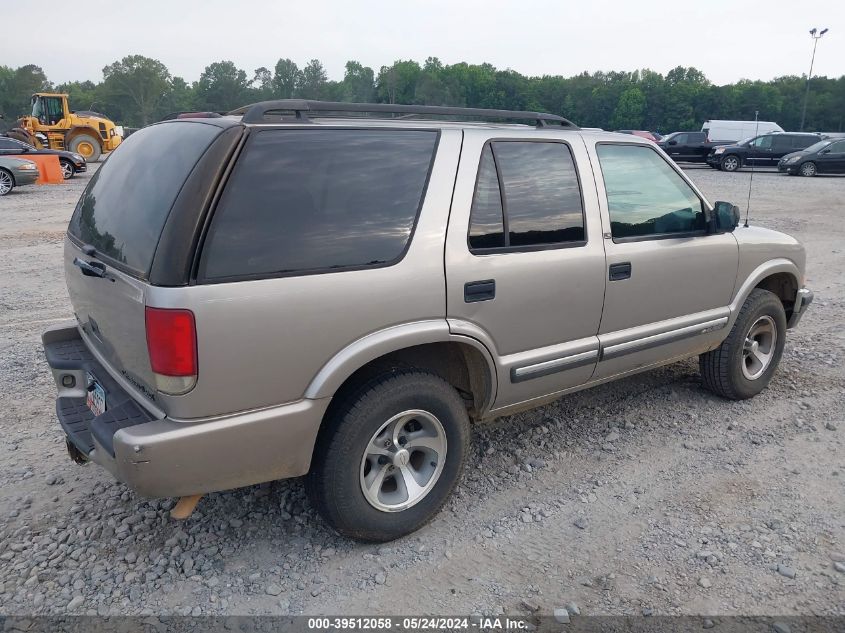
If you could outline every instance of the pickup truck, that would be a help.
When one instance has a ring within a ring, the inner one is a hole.
[[[728,145],[733,142],[728,140],[718,141],[709,141],[705,132],[675,132],[664,137],[657,143],[673,160],[685,162],[706,162],[707,157],[714,148],[721,145]]]

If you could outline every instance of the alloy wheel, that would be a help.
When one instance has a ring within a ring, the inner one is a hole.
[[[444,428],[436,416],[424,410],[408,410],[395,415],[382,425],[371,438],[364,452],[360,470],[360,485],[364,496],[370,505],[383,512],[395,512],[404,510],[416,504],[426,497],[438,481],[444,465],[447,451],[447,442]]]
[[[802,176],[814,176],[816,172],[816,168],[814,163],[809,162],[802,165],[800,169]]]
[[[73,176],[74,172],[72,165],[70,163],[63,161],[61,164],[62,173],[65,180],[69,179]]]
[[[8,193],[12,190],[14,184],[11,175],[4,171],[0,171],[0,196],[6,195]]]
[[[732,156],[729,156],[723,160],[722,166],[725,171],[736,171],[739,166],[739,162],[737,158]]]
[[[749,380],[755,380],[762,376],[769,367],[775,354],[778,334],[774,319],[770,316],[764,315],[757,319],[752,325],[747,334],[743,345],[742,362],[742,371],[745,378]]]

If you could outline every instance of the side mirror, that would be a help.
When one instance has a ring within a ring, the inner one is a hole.
[[[740,222],[740,211],[739,207],[729,202],[720,201],[715,203],[714,210],[712,217],[712,232],[716,233],[733,232]]]
[[[668,145],[673,145],[671,146],[677,145],[677,141],[675,140],[670,140],[668,143]]]

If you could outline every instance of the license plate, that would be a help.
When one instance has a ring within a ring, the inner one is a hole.
[[[106,411],[106,395],[104,390],[90,373],[87,374],[89,386],[87,393],[86,404],[95,416],[98,416],[102,414]]]

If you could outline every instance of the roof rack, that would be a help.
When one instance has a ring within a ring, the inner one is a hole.
[[[404,119],[420,116],[435,116],[446,117],[450,120],[483,119],[493,119],[522,122],[533,121],[535,126],[540,128],[558,126],[573,129],[579,129],[574,123],[562,117],[552,114],[523,111],[414,105],[330,102],[293,99],[286,99],[261,102],[241,107],[228,113],[229,115],[242,116],[243,123],[267,123],[266,116],[279,116],[283,122],[310,123],[309,115],[327,117],[351,113],[362,114],[389,114],[400,115]]]

